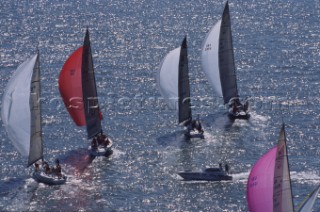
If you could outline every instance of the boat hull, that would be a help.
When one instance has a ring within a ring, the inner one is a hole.
[[[230,112],[229,111],[228,116],[231,120],[239,119],[248,120],[250,118],[250,114],[244,112],[238,113],[234,113]]]
[[[110,138],[109,141],[110,141],[109,145],[105,146],[99,145],[97,149],[92,149],[92,148],[90,145],[88,148],[89,151],[91,156],[97,157],[102,156],[108,157],[108,156],[112,155],[113,152],[112,147],[113,142],[112,142]]]
[[[43,183],[49,185],[60,185],[65,183],[67,178],[64,174],[61,175],[63,176],[59,178],[59,177],[51,175],[48,175],[41,171],[35,171],[32,176],[34,180],[35,180],[40,183]]]
[[[188,132],[187,133],[186,131],[185,136],[190,139],[195,138],[204,139],[204,137],[203,133],[196,132],[192,131]]]
[[[204,172],[179,172],[181,173],[177,173],[186,181],[230,181],[232,180],[232,176],[227,175],[223,173],[217,174],[210,173]]]

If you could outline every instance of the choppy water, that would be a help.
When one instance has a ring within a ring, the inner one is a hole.
[[[1,96],[9,78],[16,67],[39,49],[41,56],[43,111],[44,120],[43,133],[45,144],[45,157],[49,162],[59,157],[68,168],[69,179],[66,185],[52,187],[36,183],[30,177],[31,170],[25,168],[26,161],[15,151],[4,130],[1,126],[0,161],[0,210],[75,211],[152,211],[247,211],[246,200],[246,183],[249,172],[255,161],[276,143],[282,120],[286,123],[289,156],[294,198],[296,206],[320,181],[319,102],[319,52],[320,38],[319,34],[320,2],[308,0],[302,2],[296,0],[274,1],[230,1],[239,92],[242,97],[251,96],[251,121],[236,121],[233,125],[229,123],[220,99],[215,96],[200,67],[200,48],[206,33],[220,17],[225,1],[190,0],[184,1],[170,0],[85,1],[19,1],[0,1],[0,75],[0,92]],[[82,44],[86,26],[90,29],[97,85],[104,118],[104,129],[114,141],[114,154],[108,159],[101,158],[89,161],[85,149],[89,143],[85,138],[85,130],[77,128],[70,119],[59,96],[57,81],[62,66],[69,54]],[[156,87],[155,77],[159,64],[167,52],[179,46],[185,34],[188,38],[194,116],[199,115],[203,123],[205,131],[205,140],[190,142],[185,141],[180,127],[176,123],[175,112],[167,109]],[[176,173],[183,170],[198,170],[210,166],[215,166],[220,162],[229,162],[235,179],[231,182],[215,182],[187,183],[180,180]],[[320,211],[320,199],[315,203],[315,211]]]

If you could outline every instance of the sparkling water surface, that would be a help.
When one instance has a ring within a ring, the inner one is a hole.
[[[181,1],[173,0],[75,1],[51,0],[25,1],[0,1],[0,92],[1,96],[10,77],[17,66],[40,50],[43,120],[44,156],[47,161],[53,162],[55,158],[60,158],[68,175],[67,184],[60,186],[48,186],[34,181],[31,177],[32,168],[25,168],[26,160],[19,155],[10,142],[3,126],[0,129],[0,211],[212,211],[248,211],[246,200],[246,183],[250,170],[255,162],[276,143],[282,122],[286,123],[289,159],[295,205],[299,204],[320,182],[319,102],[320,76],[319,70],[320,20],[320,3],[316,1],[285,0],[280,3],[274,0],[260,1],[229,1],[231,16],[239,92],[242,98],[250,97],[251,117],[249,121],[238,120],[232,123],[228,120],[221,98],[215,95],[201,69],[200,50],[206,34],[221,16],[226,1],[191,0]],[[85,30],[88,26],[90,33],[99,99],[104,117],[103,122],[104,131],[114,140],[114,154],[109,158],[97,158],[91,161],[86,150],[88,144],[85,129],[76,127],[65,109],[58,90],[58,79],[60,71],[67,57],[82,44]],[[160,64],[166,53],[179,46],[186,35],[188,40],[188,46],[193,116],[201,119],[205,132],[205,140],[185,141],[182,129],[177,124],[176,112],[168,109],[157,88],[155,77]],[[183,182],[176,172],[186,170],[200,170],[204,168],[217,166],[219,162],[230,164],[234,180],[230,182]],[[314,211],[320,211],[320,199],[315,204]]]

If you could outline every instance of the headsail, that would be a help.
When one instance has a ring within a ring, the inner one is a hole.
[[[302,203],[297,211],[302,212],[308,212],[312,211],[312,209],[318,194],[320,190],[320,185],[318,185],[316,189],[307,196],[307,197]]]
[[[178,76],[179,80],[178,84],[179,96],[178,100],[179,104],[179,123],[182,123],[188,121],[192,119],[191,107],[190,92],[189,74],[188,65],[187,42],[186,37],[185,37],[181,45],[180,59],[179,62],[179,72]]]
[[[4,93],[2,104],[1,116],[10,139],[15,147],[21,155],[28,158],[28,165],[30,165],[37,160],[43,158],[43,153],[41,125],[41,121],[40,92],[40,69],[38,55],[36,55],[27,60],[18,67],[11,78]]]
[[[207,75],[210,82],[213,86],[218,95],[222,95],[224,99],[225,104],[229,103],[230,99],[238,96],[237,84],[236,80],[235,67],[233,47],[232,40],[231,25],[228,2],[227,2],[223,11],[222,20],[218,21],[216,25],[211,29],[204,42],[202,50],[202,64],[204,71]]]
[[[247,186],[247,198],[248,208],[250,212],[268,212],[273,210],[273,180],[276,154],[277,150],[277,146],[275,146],[265,154],[256,162],[251,171],[248,179]]]
[[[88,138],[91,138],[98,134],[102,132],[101,119],[101,115],[99,105],[97,92],[95,78],[93,63],[88,29],[87,28],[84,41],[82,57],[82,85],[83,99],[85,114]]]
[[[292,194],[291,183],[289,169],[287,150],[286,142],[285,129],[283,124],[282,126],[279,137],[277,147],[277,153],[276,157],[274,174],[273,193],[273,211],[277,212],[277,211],[281,212],[282,211],[293,211],[294,207],[293,208]]]
[[[81,73],[82,63],[82,57],[83,47],[79,47],[75,52],[74,51],[66,61],[60,73],[59,80],[59,90],[64,102],[65,106],[73,120],[77,126],[82,126],[86,125],[84,110],[83,102],[82,87]]]
[[[177,110],[178,114],[178,122],[181,123],[192,119],[191,118],[190,92],[189,77],[187,48],[186,37],[182,42],[181,46],[169,52],[161,63],[157,78],[158,85],[160,92],[167,102],[170,108]]]

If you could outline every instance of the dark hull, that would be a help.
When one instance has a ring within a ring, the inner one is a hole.
[[[188,139],[195,138],[204,139],[204,137],[203,133],[193,132],[186,132],[185,135]]]
[[[214,173],[200,172],[196,173],[198,172],[191,173],[193,172],[181,172],[179,173],[178,173],[184,180],[189,181],[228,181],[232,180],[232,176],[227,175],[223,173]]]
[[[250,114],[246,113],[242,112],[244,113],[235,113],[237,114],[229,112],[228,115],[228,117],[232,120],[238,119],[247,120],[250,118]]]

